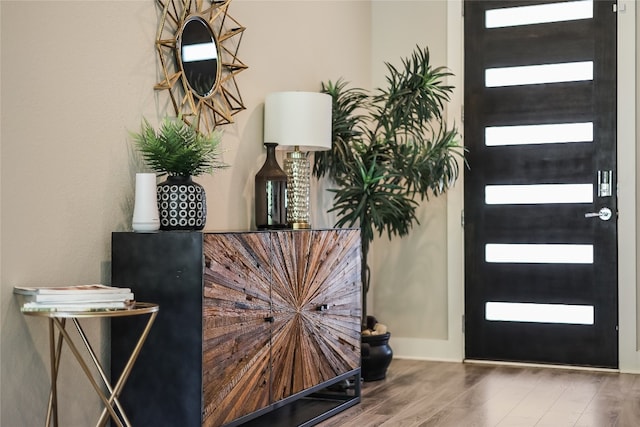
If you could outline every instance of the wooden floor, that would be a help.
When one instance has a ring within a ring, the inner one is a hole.
[[[362,403],[320,424],[321,427],[424,427],[429,426],[482,427],[494,426],[505,427],[527,427],[532,426],[561,427],[565,426],[596,427],[614,426],[633,427],[640,426],[640,375],[549,368],[521,367],[401,360],[394,358],[385,380],[363,383]]]

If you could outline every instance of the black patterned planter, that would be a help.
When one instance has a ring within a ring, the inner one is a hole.
[[[169,176],[166,180],[157,186],[157,195],[160,224],[160,230],[201,230],[205,227],[207,213],[205,192],[202,186],[192,181],[191,176]]]

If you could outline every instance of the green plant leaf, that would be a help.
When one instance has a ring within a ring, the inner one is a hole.
[[[359,88],[350,88],[344,79],[322,85],[322,92],[331,94],[333,102],[332,120],[333,144],[331,151],[315,153],[313,173],[318,178],[326,177],[330,180],[334,206],[328,210],[337,216],[336,227],[360,227],[362,239],[363,318],[366,318],[366,293],[369,287],[370,271],[366,262],[369,248],[376,235],[386,234],[389,238],[407,235],[418,221],[416,210],[423,199],[445,193],[458,179],[460,161],[466,164],[464,147],[460,144],[457,128],[448,126],[444,120],[444,110],[454,88],[446,84],[447,78],[452,75],[446,67],[431,67],[428,49],[418,47],[396,67],[387,63],[386,86],[370,92]]]
[[[213,173],[217,169],[223,169],[229,166],[220,160],[220,144],[222,136],[221,132],[215,130],[209,134],[204,134],[200,132],[193,126],[187,124],[179,118],[165,117],[157,130],[152,127],[148,120],[144,119],[139,133],[131,133],[134,144],[149,168],[161,175],[194,176]]]

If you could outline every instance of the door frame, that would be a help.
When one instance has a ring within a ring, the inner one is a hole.
[[[618,139],[618,273],[619,349],[619,371],[640,373],[640,358],[638,336],[640,330],[638,320],[640,301],[638,293],[636,264],[637,260],[636,245],[637,239],[636,206],[636,143],[638,127],[635,102],[638,95],[635,79],[637,75],[636,64],[636,40],[637,10],[635,1],[619,1],[618,24],[618,121],[617,125]],[[629,93],[636,94],[630,98]]]
[[[640,289],[636,286],[637,280],[636,262],[637,258],[636,191],[636,132],[640,133],[640,125],[637,132],[635,99],[640,98],[636,86],[636,46],[640,44],[640,40],[636,40],[637,15],[640,11],[633,1],[623,0],[618,2],[625,9],[618,12],[618,122],[617,126],[618,142],[618,238],[619,358],[619,371],[640,373],[640,357],[638,336],[640,324],[635,318],[640,317]],[[464,361],[464,336],[462,331],[464,310],[464,237],[461,221],[463,208],[464,184],[463,179],[459,179],[454,188],[447,193],[447,269],[448,300],[447,315],[449,336],[446,341],[430,340],[420,351],[407,345],[393,347],[398,356]],[[463,99],[463,33],[462,0],[448,0],[447,47],[447,65],[455,74],[449,81],[456,89],[447,110],[447,121],[461,127]],[[637,97],[629,97],[628,93],[634,93]]]
[[[465,174],[465,303],[465,356],[470,359],[614,368],[618,368],[618,344],[617,215],[610,221],[587,221],[584,213],[605,206],[616,213],[617,194],[602,198],[594,181],[598,170],[612,170],[612,181],[616,174],[617,14],[612,10],[613,0],[576,2],[593,9],[589,19],[564,20],[536,25],[507,25],[485,29],[485,14],[502,10],[525,10],[527,5],[557,5],[558,0],[491,1],[465,0],[465,31],[465,128],[470,168]],[[545,84],[494,84],[485,84],[485,67],[506,71],[508,67],[549,63],[571,64],[577,61],[591,61],[592,76]],[[516,125],[586,122],[592,127],[585,139],[568,139],[566,145],[552,138],[548,144],[516,140],[491,143],[488,127],[485,142],[485,127],[496,126],[495,130],[507,130]],[[489,318],[492,304],[516,304],[552,304],[556,307],[588,308],[591,319],[583,325],[550,321],[496,321]],[[485,193],[504,184],[513,192],[520,185],[527,187],[540,184],[586,185],[584,200],[564,201],[485,201]],[[489,260],[492,244],[505,244],[512,250],[527,243],[538,249],[540,244],[567,245],[567,254],[577,250],[580,244],[589,249],[589,261]]]

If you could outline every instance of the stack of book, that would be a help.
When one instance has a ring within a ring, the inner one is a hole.
[[[55,287],[31,287],[15,286],[13,292],[23,297],[22,311],[84,311],[127,308],[134,302],[134,296],[130,288],[115,287],[98,284],[86,285]]]

